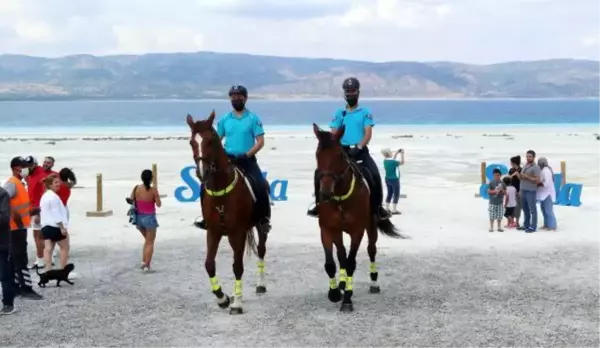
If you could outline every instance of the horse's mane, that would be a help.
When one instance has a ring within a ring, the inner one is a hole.
[[[337,143],[334,139],[333,135],[330,131],[319,130],[316,135],[319,141],[319,146],[321,149],[325,149],[334,147]]]

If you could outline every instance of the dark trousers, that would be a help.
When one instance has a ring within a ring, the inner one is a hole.
[[[254,210],[255,219],[261,219],[266,218],[270,219],[271,215],[271,207],[269,197],[269,188],[255,157],[240,159],[236,159],[232,157],[230,159],[232,163],[242,171],[249,179],[253,188],[254,193],[256,197],[256,202]],[[204,187],[201,190],[201,203],[203,202],[204,194]]]
[[[15,281],[14,284],[22,289],[27,289],[32,287],[31,277],[27,266],[28,262],[27,247],[27,229],[23,229],[19,230],[11,231],[11,239],[12,237],[11,249],[12,259],[14,267],[14,277]]]
[[[388,203],[392,202],[393,204],[397,204],[399,200],[400,190],[400,180],[398,179],[385,179],[386,187],[387,185],[387,190],[386,203]]]
[[[14,266],[12,260],[11,253],[8,245],[4,246],[0,246],[0,277],[2,292],[2,303],[7,306],[13,306],[14,304],[15,293],[14,282]]]
[[[377,165],[370,155],[368,148],[366,147],[355,156],[350,158],[358,165],[366,179],[370,187],[371,193],[370,197],[371,199],[371,205],[373,212],[377,212],[377,209],[382,206],[383,198],[383,193],[382,180]],[[315,170],[314,182],[314,186],[316,202],[319,203],[319,189],[318,170]],[[345,152],[350,148],[344,147]]]

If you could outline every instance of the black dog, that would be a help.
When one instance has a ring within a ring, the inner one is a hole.
[[[51,280],[57,280],[57,287],[60,287],[60,282],[63,281],[73,285],[75,284],[68,279],[68,277],[70,272],[74,270],[74,265],[70,263],[62,269],[51,270],[41,274],[37,268],[36,271],[40,278],[38,285],[41,287],[46,287],[46,284]]]

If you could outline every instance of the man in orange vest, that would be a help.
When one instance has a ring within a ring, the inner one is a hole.
[[[31,277],[27,265],[28,261],[27,250],[27,230],[30,226],[31,221],[30,214],[30,204],[29,195],[22,181],[28,174],[29,169],[27,163],[23,157],[14,157],[10,163],[12,175],[2,187],[7,192],[10,199],[10,215],[9,226],[12,248],[12,258],[14,265],[15,273],[15,277],[18,282],[17,292],[24,298],[35,300],[39,300],[43,297],[35,292],[32,287]]]

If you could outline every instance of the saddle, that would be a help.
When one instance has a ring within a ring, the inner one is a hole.
[[[353,173],[358,176],[356,180],[362,181],[366,186],[371,194],[371,187],[373,187],[374,179],[373,181],[373,176],[369,169],[365,166],[360,163],[358,163],[356,159],[349,157],[349,163],[352,169]]]

